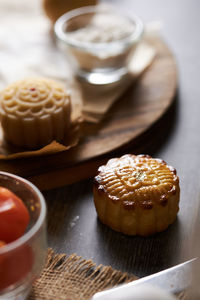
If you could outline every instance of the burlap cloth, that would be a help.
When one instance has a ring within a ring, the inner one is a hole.
[[[86,260],[75,254],[68,256],[65,254],[56,254],[52,249],[48,249],[46,264],[40,277],[34,284],[33,288],[28,300],[66,300],[89,300],[96,292],[113,287],[119,284],[126,283],[137,279],[136,275],[121,272],[116,270],[109,266],[97,265],[91,260]],[[178,299],[185,300],[189,299],[184,291],[178,297]]]

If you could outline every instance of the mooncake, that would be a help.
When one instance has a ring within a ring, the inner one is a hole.
[[[18,81],[6,87],[0,94],[0,118],[5,140],[14,145],[19,147],[36,148],[46,145],[54,140],[62,142],[70,124],[71,105],[70,96],[63,86],[58,82],[50,79],[38,78],[31,78]]]
[[[128,235],[133,235],[148,236],[164,230],[175,221],[179,208],[179,196],[180,194],[179,179],[174,168],[166,164],[166,162],[160,159],[155,159],[147,155],[134,155],[128,154],[118,158],[114,158],[109,160],[106,165],[99,167],[98,174],[94,179],[94,201],[97,213],[100,220],[114,230],[121,232]]]
[[[46,14],[50,19],[53,23],[62,15],[67,12],[74,9],[84,6],[89,6],[97,4],[98,1],[96,0],[43,0],[43,7]]]

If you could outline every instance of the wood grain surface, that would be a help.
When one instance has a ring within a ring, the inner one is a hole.
[[[37,185],[40,189],[45,190],[73,183],[85,178],[93,176],[96,172],[97,167],[107,159],[113,155],[113,151],[119,150],[132,142],[132,151],[136,151],[137,139],[143,135],[151,126],[163,116],[172,103],[175,94],[177,83],[176,64],[169,48],[160,38],[156,37],[151,41],[156,50],[157,54],[153,63],[149,68],[125,94],[117,101],[99,124],[95,124],[87,123],[83,124],[83,137],[79,145],[68,151],[53,155],[42,157],[37,157],[5,161],[1,160],[0,165],[1,170],[12,172],[27,178]]]
[[[109,265],[119,270],[142,276],[154,273],[175,265],[192,257],[188,252],[188,247],[192,248],[191,234],[196,226],[196,220],[200,199],[200,140],[199,136],[200,124],[200,109],[199,58],[200,40],[198,30],[200,23],[199,13],[200,9],[200,0],[170,0],[166,1],[154,0],[108,0],[104,2],[115,5],[116,9],[141,16],[144,21],[161,20],[163,25],[162,34],[172,50],[178,66],[178,89],[175,100],[170,108],[164,116],[152,125],[148,130],[133,141],[113,151],[98,158],[98,163],[104,162],[110,155],[117,156],[129,152],[146,153],[165,160],[169,164],[176,168],[180,179],[181,194],[180,203],[180,209],[176,222],[164,232],[148,238],[134,237],[129,237],[113,231],[99,222],[94,208],[92,190],[93,183],[91,179],[84,180],[70,185],[43,192],[47,202],[48,210],[48,245],[58,252],[70,254],[75,253],[87,259],[91,259],[97,264]],[[42,175],[49,172],[58,165],[58,173],[51,177],[56,181],[60,181],[64,184],[65,166],[63,162],[63,174],[61,174],[60,159],[57,155],[54,159],[50,156],[45,160],[27,160],[22,166],[20,160],[9,165],[10,170],[15,168],[28,177],[36,180],[35,176],[40,172],[42,182]],[[77,176],[83,177],[90,167],[94,172],[96,160],[90,160],[91,164],[81,170],[83,174],[79,174],[80,167],[77,171]],[[135,89],[131,89],[125,94],[123,99],[128,99]],[[33,166],[32,173],[28,173],[29,169],[28,163]],[[162,77],[164,70],[158,74],[158,78]],[[8,166],[1,162],[0,168]],[[44,185],[49,183],[43,182]]]
[[[165,115],[140,137],[125,147],[112,152],[112,157],[128,152],[142,152],[163,159],[169,164],[175,167],[180,178],[181,193],[180,210],[176,222],[164,232],[148,238],[129,237],[113,231],[99,222],[94,208],[92,192],[92,180],[86,180],[67,186],[44,192],[48,207],[48,236],[49,246],[53,247],[55,251],[69,254],[74,252],[86,258],[91,258],[97,264],[110,265],[119,270],[126,271],[141,276],[154,273],[177,264],[189,258],[188,247],[193,247],[191,240],[191,234],[194,228],[200,199],[200,140],[199,136],[200,122],[199,113],[200,109],[199,60],[200,41],[198,31],[200,24],[199,12],[200,8],[200,1],[180,0],[172,1],[148,0],[108,0],[118,9],[140,15],[146,22],[159,19],[163,22],[162,34],[173,51],[178,66],[179,76],[178,91],[174,102],[169,110]],[[128,97],[132,93],[130,89],[124,96]]]

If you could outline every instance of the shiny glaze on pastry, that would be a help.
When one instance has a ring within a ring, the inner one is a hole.
[[[1,124],[4,131],[4,136],[7,141],[17,146],[27,147],[32,148],[42,146],[47,144],[53,140],[62,141],[70,122],[70,112],[71,110],[70,97],[61,84],[53,80],[40,78],[30,78],[32,79],[27,79],[16,82],[6,87],[0,94],[0,106]]]
[[[174,220],[178,211],[179,195],[179,180],[175,169],[168,165],[162,160],[158,159],[154,159],[146,155],[139,155],[137,156],[128,154],[121,157],[109,160],[107,164],[100,167],[94,181],[94,200],[98,215],[102,222],[114,229],[129,234],[133,234],[148,235],[166,229]],[[122,226],[126,218],[125,226]]]

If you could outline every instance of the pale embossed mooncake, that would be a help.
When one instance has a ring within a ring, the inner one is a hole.
[[[128,235],[136,235],[147,236],[165,230],[176,218],[179,208],[179,198],[180,192],[179,183],[179,179],[174,168],[168,165],[162,160],[153,158],[147,155],[134,155],[128,154],[118,158],[110,159],[106,165],[99,167],[98,174],[94,180],[94,201],[97,213],[101,221],[113,229]]]
[[[70,97],[62,85],[56,81],[48,79],[38,78],[31,78],[16,82],[6,87],[0,94],[0,109],[1,125],[3,129],[5,139],[12,144],[17,146],[31,148],[37,148],[45,145],[54,140],[59,142],[63,141],[65,135],[70,123],[71,106]]]

